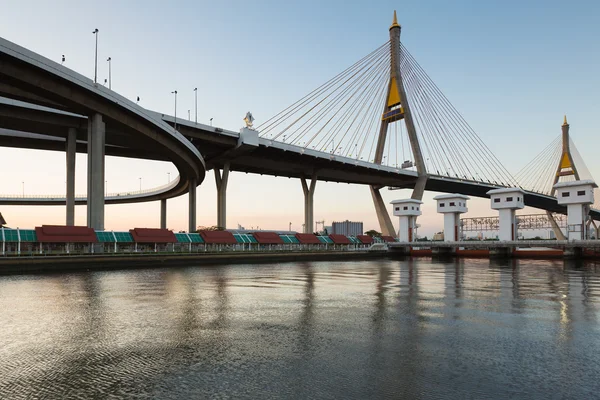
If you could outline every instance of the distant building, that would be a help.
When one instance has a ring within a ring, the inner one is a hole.
[[[348,220],[341,222],[332,222],[331,230],[330,234],[339,234],[347,236],[355,236],[363,234],[363,222],[352,222]]]
[[[433,235],[433,241],[444,241],[444,232],[438,232]]]

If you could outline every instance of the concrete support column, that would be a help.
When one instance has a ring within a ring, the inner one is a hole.
[[[400,242],[411,242],[415,241],[415,236],[416,222],[417,218],[414,216],[410,216],[406,215],[399,218],[399,231],[398,238]]]
[[[580,204],[567,204],[567,223],[568,227],[577,227],[571,230],[568,229],[568,240],[583,240],[587,239],[587,232],[585,220],[589,211],[589,206],[584,205]]]
[[[499,209],[499,240],[504,241],[512,241],[517,240],[517,228],[515,215],[515,210],[513,209],[503,208],[505,209]]]
[[[313,224],[314,216],[313,218],[314,208],[314,195],[317,179],[317,174],[314,172],[311,178],[310,187],[307,183],[306,178],[302,177],[301,182],[303,190],[305,203],[304,217],[304,233],[313,233]]]
[[[76,144],[77,132],[75,128],[69,128],[66,141],[66,226],[73,226],[75,217],[75,177],[76,155]]]
[[[454,242],[460,240],[460,235],[459,231],[460,227],[460,213],[444,213],[444,241],[449,242]]]
[[[380,192],[380,188],[374,186],[370,186],[370,188],[375,207],[376,214],[377,216],[381,231],[383,235],[388,236],[397,237],[396,233],[389,214],[384,203]]]
[[[94,114],[88,118],[88,139],[87,148],[88,152],[87,195],[87,226],[100,231],[104,230],[104,206],[105,162],[105,125],[100,114]]]
[[[160,228],[162,229],[166,229],[167,227],[167,199],[161,199],[160,204],[161,209],[160,210]]]
[[[195,232],[197,228],[196,223],[196,180],[192,178],[189,182],[189,225],[188,232]]]
[[[224,164],[222,175],[218,168],[214,168],[216,187],[217,185],[217,226],[226,229],[226,196],[228,179],[230,167],[229,162]]]

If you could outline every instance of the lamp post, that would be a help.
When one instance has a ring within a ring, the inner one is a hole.
[[[142,179],[143,178],[139,177],[139,189],[141,193],[142,187]]]
[[[96,44],[95,51],[95,66],[94,83],[97,83],[97,57],[98,51],[97,53],[98,47],[98,34],[99,30],[97,28],[92,32],[95,36],[95,40]]]
[[[289,224],[289,229],[288,229],[291,233],[291,227],[292,223],[290,221]]]
[[[65,55],[62,55],[62,56],[61,64],[62,66],[65,61]]]
[[[174,128],[176,131],[177,115],[177,90],[172,91],[174,92],[170,92],[175,95],[174,112]]]
[[[194,88],[195,96],[195,124],[197,124],[197,116],[198,112],[197,103],[197,88],[198,87]]]
[[[112,58],[110,57],[108,57],[107,60],[109,68],[109,76],[108,81],[109,85],[109,89],[111,89],[111,62]]]
[[[170,183],[170,172],[167,172],[168,178],[168,183]]]
[[[190,112],[189,108],[188,111],[188,120],[191,121]]]
[[[210,118],[210,126],[212,126],[212,124],[213,118]]]

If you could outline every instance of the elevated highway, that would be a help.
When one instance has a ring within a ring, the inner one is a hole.
[[[227,163],[231,171],[295,178],[311,177],[316,171],[317,180],[412,189],[417,179],[417,171],[375,164],[262,138],[258,138],[258,146],[245,146],[239,142],[241,133],[178,119],[177,124],[178,131],[201,152],[207,169],[223,169]],[[86,134],[87,117],[6,99],[0,99],[0,139],[0,146],[65,151],[66,131],[72,126],[83,132],[77,145],[77,152],[87,152]],[[427,181],[426,190],[447,193],[460,193],[475,197],[488,198],[487,191],[501,187],[490,183],[471,181],[431,174]],[[114,136],[107,137],[106,155],[165,161],[170,161],[160,152],[132,147],[118,140],[120,136],[117,131]],[[154,200],[173,195],[171,191],[179,182],[141,192],[131,191],[106,196],[107,204],[129,203]],[[65,204],[64,196],[56,195],[35,197],[9,196],[0,194],[0,204],[10,205],[23,204],[34,205]],[[559,205],[554,197],[532,192],[525,192],[525,204],[531,207],[557,213],[566,213],[566,208]],[[175,120],[173,116],[146,111],[151,116],[173,127]],[[600,220],[600,211],[592,209],[591,214],[595,220]],[[76,197],[76,204],[86,204],[85,196]]]

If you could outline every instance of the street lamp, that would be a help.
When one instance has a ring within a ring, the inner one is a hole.
[[[167,172],[168,178],[168,183],[170,183],[170,172]]]
[[[142,179],[143,178],[139,177],[139,189],[141,193],[142,187]]]
[[[95,68],[94,83],[97,83],[97,57],[98,51],[97,53],[98,47],[98,34],[99,30],[97,28],[92,32],[95,36],[95,40],[96,44],[95,51]]]
[[[62,66],[65,61],[65,55],[62,55],[62,56],[61,64]]]
[[[210,118],[210,126],[212,126],[212,124],[213,118]]]
[[[288,231],[290,231],[291,233],[291,228],[292,222],[289,222],[289,227]]]
[[[109,67],[109,76],[108,81],[109,85],[109,89],[111,89],[111,62],[112,58],[110,57],[108,57],[107,60]]]
[[[177,109],[177,90],[173,90],[175,91],[170,92],[175,95],[174,115],[174,128],[176,131],[176,125],[177,119],[176,121],[177,115],[176,113]]]
[[[190,112],[189,108],[188,111],[188,120],[191,121]]]
[[[195,96],[195,124],[197,124],[197,116],[198,112],[197,103],[197,88],[198,87],[194,88]]]

